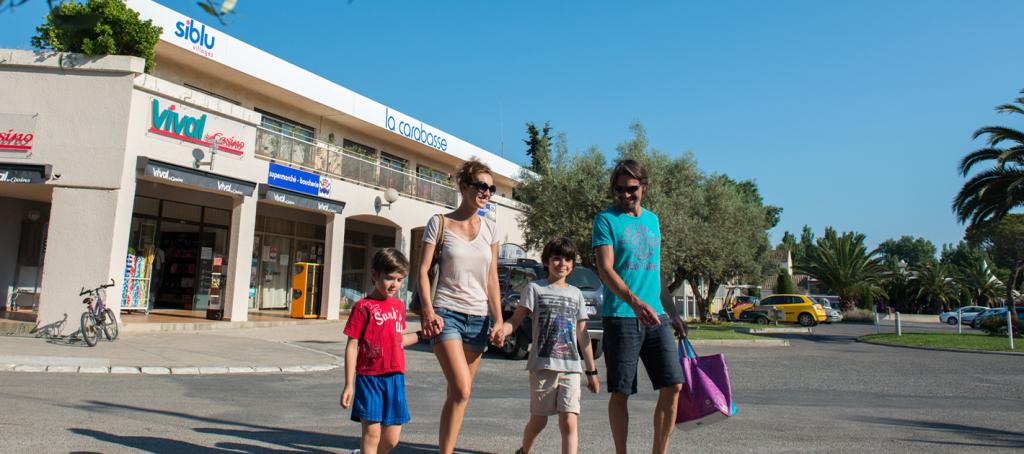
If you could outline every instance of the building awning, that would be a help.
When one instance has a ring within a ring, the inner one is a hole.
[[[140,156],[137,163],[137,168],[140,177],[158,181],[187,185],[235,195],[252,196],[256,187],[256,183],[246,181],[212,173],[178,166],[148,159]]]
[[[328,213],[341,214],[346,203],[308,195],[284,189],[272,187],[260,183],[259,188],[259,199],[286,206],[296,207]]]
[[[35,184],[43,183],[50,179],[52,166],[50,165],[32,165],[16,164],[0,163],[0,183]]]

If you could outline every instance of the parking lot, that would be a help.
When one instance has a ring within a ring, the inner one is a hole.
[[[792,346],[775,348],[698,348],[698,354],[726,353],[740,414],[728,421],[692,432],[677,432],[673,439],[672,452],[931,452],[1018,451],[1024,447],[1024,422],[1021,417],[1024,400],[1024,357],[929,351],[857,343],[854,336],[874,332],[874,326],[844,324],[817,327],[811,335],[786,335]],[[133,376],[66,374],[0,373],[0,414],[5,450],[12,452],[91,451],[100,452],[345,452],[357,446],[359,429],[337,406],[342,371],[290,375],[204,376]],[[465,452],[514,452],[527,415],[525,363],[488,355],[481,367],[459,446]],[[437,415],[443,400],[443,379],[433,355],[420,345],[408,352],[408,392],[414,420],[403,430],[403,443],[397,452],[416,453],[435,451]],[[580,422],[581,453],[611,453],[606,411],[607,393],[585,394]],[[649,451],[650,419],[655,395],[641,380],[641,393],[633,398],[629,452]],[[537,453],[557,453],[557,433],[553,426],[542,435]],[[300,343],[305,347],[341,354],[341,335],[336,341],[319,340]],[[922,324],[922,329],[950,329],[936,324]]]

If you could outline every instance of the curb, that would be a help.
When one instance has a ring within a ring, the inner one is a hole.
[[[691,340],[690,343],[696,346],[702,345],[707,346],[744,347],[786,347],[790,346],[789,340],[781,339],[761,339],[755,340],[733,339],[723,339],[719,340],[707,339]]]
[[[798,328],[790,327],[783,327],[779,328],[746,328],[745,332],[749,334],[813,334],[813,329],[809,327],[802,327]]]
[[[236,322],[224,321],[192,323],[188,322],[176,323],[122,323],[120,327],[121,333],[148,333],[171,332],[184,332],[235,329],[263,328],[272,327],[322,324],[343,323],[345,319],[339,320],[326,320],[316,319],[313,320],[256,321]]]
[[[105,374],[116,375],[120,374],[161,376],[172,375],[225,375],[299,373],[319,372],[332,370],[338,368],[339,364],[319,364],[296,366],[235,366],[213,367],[164,367],[142,366],[88,366],[54,365],[8,364],[0,364],[0,372],[71,373]]]
[[[994,351],[976,350],[962,349],[942,348],[906,345],[901,345],[865,340],[859,337],[855,341],[862,343],[889,347],[904,348],[920,350],[924,350],[948,352],[960,353],[981,354],[991,355],[1012,356],[1024,356],[1024,352],[1008,352]]]

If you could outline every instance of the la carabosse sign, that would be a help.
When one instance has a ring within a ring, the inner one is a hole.
[[[9,152],[31,152],[35,138],[35,115],[0,113],[0,151]]]
[[[180,104],[154,97],[151,102],[151,120],[148,132],[159,136],[205,147],[210,147],[213,142],[217,141],[217,150],[240,156],[245,155],[250,144],[245,140],[248,126],[186,107]]]

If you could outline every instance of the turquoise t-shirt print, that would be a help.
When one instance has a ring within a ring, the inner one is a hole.
[[[660,300],[661,292],[660,259],[661,238],[658,217],[650,211],[642,210],[641,215],[637,217],[630,216],[611,206],[597,215],[593,221],[592,246],[613,246],[614,252],[613,268],[636,296],[649,305],[660,315],[665,313]],[[604,304],[601,315],[615,317],[635,317],[636,315],[625,302],[617,297],[606,287],[604,291]]]

